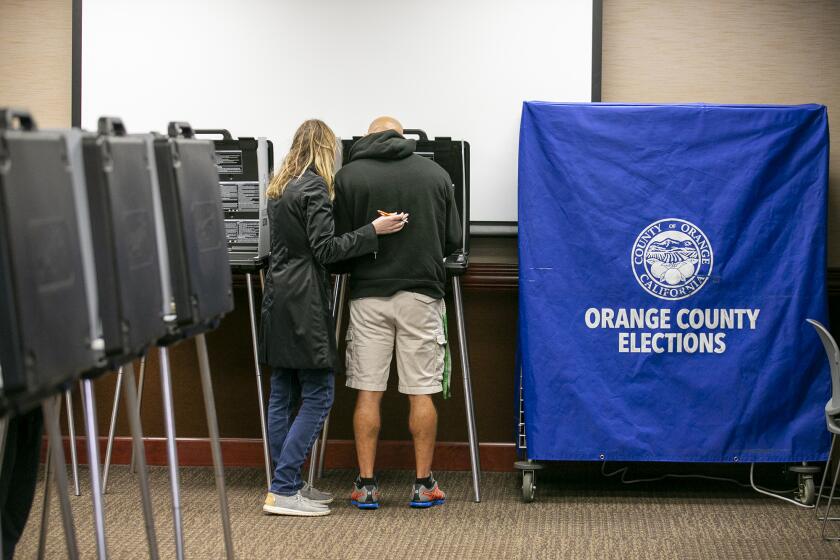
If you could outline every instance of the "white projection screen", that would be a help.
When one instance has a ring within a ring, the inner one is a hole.
[[[384,114],[396,116],[407,128],[422,128],[431,136],[447,136],[471,142],[471,220],[486,222],[516,222],[517,150],[521,105],[524,100],[591,101],[593,88],[593,0],[238,0],[81,0],[81,126],[94,131],[99,115],[122,117],[129,132],[164,131],[169,120],[188,121],[195,128],[227,128],[234,136],[266,136],[274,142],[276,166],[287,150],[295,128],[308,117],[322,118],[343,138],[363,134],[372,118]]]

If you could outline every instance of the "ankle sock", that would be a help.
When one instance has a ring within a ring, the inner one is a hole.
[[[416,478],[416,484],[421,484],[425,487],[431,489],[434,485],[435,482],[431,474],[427,477],[423,478]]]
[[[371,486],[376,486],[376,479],[374,478],[367,478],[359,477],[359,482],[360,486],[358,487]]]

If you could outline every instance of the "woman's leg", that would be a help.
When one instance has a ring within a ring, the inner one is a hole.
[[[301,389],[301,406],[280,451],[275,472],[275,479],[272,485],[272,492],[283,495],[293,495],[301,488],[301,467],[320,430],[333,402],[334,394],[334,373],[330,370],[302,370],[297,373]]]
[[[296,370],[292,370],[281,368],[274,368],[271,375],[271,387],[268,406],[268,434],[270,451],[274,469],[271,486],[271,491],[277,494],[278,482],[278,476],[277,469],[283,447],[288,435],[295,406],[299,399],[299,389]]]

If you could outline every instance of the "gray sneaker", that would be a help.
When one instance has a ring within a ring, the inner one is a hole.
[[[314,502],[325,505],[333,502],[334,496],[330,493],[323,491],[317,489],[305,482],[299,491],[302,496]]]
[[[267,494],[263,507],[263,511],[271,514],[295,516],[322,516],[329,515],[331,511],[326,505],[315,503],[302,496],[300,492],[290,496],[284,496],[271,493]]]

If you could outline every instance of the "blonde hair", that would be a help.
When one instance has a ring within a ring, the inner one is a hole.
[[[273,176],[268,186],[266,193],[269,198],[280,198],[288,184],[301,176],[310,166],[314,166],[315,172],[324,179],[331,200],[334,196],[333,179],[337,149],[337,140],[335,134],[323,121],[316,119],[310,119],[301,124],[295,133],[290,150],[279,169]]]

